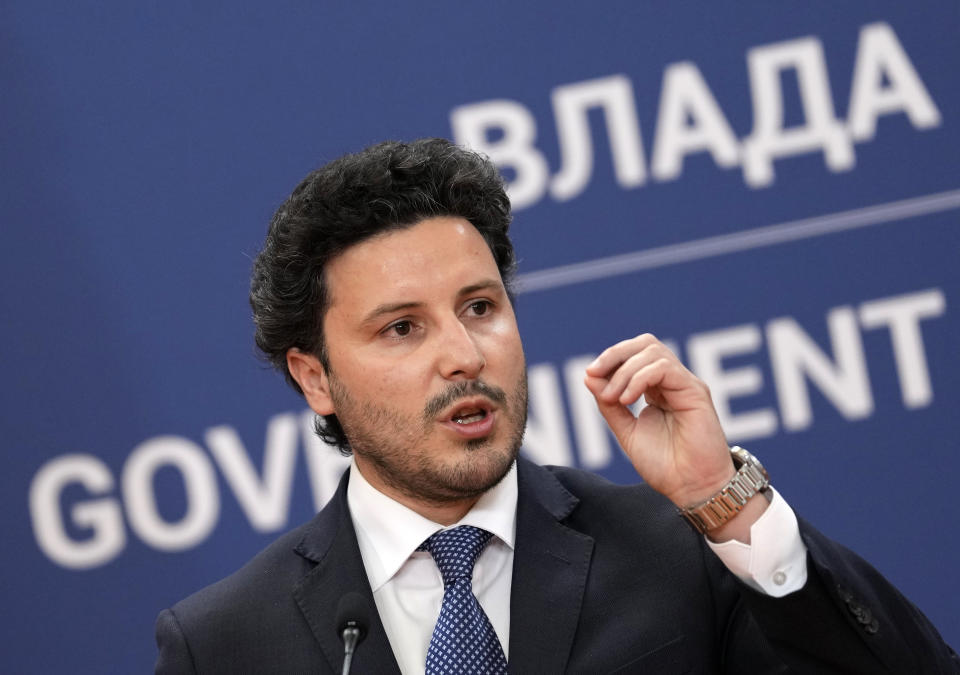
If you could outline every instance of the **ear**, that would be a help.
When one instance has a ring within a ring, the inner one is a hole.
[[[308,403],[313,411],[320,415],[329,415],[335,412],[329,390],[329,381],[324,368],[316,356],[302,351],[297,348],[290,348],[286,354],[286,362],[291,375],[300,387]]]

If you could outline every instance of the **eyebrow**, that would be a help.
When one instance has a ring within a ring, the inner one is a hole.
[[[405,310],[421,308],[426,304],[422,302],[397,302],[395,303],[385,303],[380,305],[375,308],[364,317],[361,323],[366,324],[372,323],[381,316]],[[498,280],[490,279],[486,279],[462,288],[458,291],[458,296],[468,295],[478,291],[494,289],[502,291],[502,283]]]
[[[478,291],[494,289],[497,290],[503,290],[501,280],[486,279],[479,282],[462,288],[458,294],[459,296],[468,295]]]
[[[401,302],[397,303],[391,303],[381,304],[365,316],[361,323],[365,325],[373,322],[381,316],[404,310],[423,307],[425,303],[419,302]]]

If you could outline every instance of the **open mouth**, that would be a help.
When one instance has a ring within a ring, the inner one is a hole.
[[[465,425],[478,422],[486,418],[488,414],[487,409],[477,408],[465,408],[454,413],[451,419],[454,423],[461,425]]]
[[[452,404],[437,418],[438,422],[454,433],[457,438],[469,440],[484,438],[494,432],[498,407],[494,403],[482,395],[462,399]]]

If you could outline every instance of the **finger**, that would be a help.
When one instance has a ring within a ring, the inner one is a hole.
[[[594,395],[600,412],[617,439],[621,441],[628,437],[630,430],[635,422],[635,418],[631,411],[617,401],[611,402],[604,401],[598,397],[599,392],[603,389],[607,382],[604,378],[594,377],[587,375],[584,382],[590,392]]]
[[[648,402],[662,408],[665,400],[664,389],[670,388],[672,378],[670,376],[675,374],[676,365],[666,358],[660,358],[652,363],[646,365],[631,376],[617,396],[617,401],[621,404],[626,406],[631,405],[646,393]]]
[[[632,356],[623,363],[608,377],[609,383],[601,395],[603,399],[611,402],[619,398],[635,374],[652,363],[664,359],[676,361],[676,359],[670,351],[658,341],[650,344],[638,353]]]
[[[652,334],[644,334],[634,338],[620,342],[604,350],[586,369],[588,374],[595,377],[601,377],[608,376],[617,368],[632,356],[650,345],[659,342]]]

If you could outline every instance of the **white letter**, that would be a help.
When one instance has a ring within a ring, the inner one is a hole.
[[[574,431],[579,452],[579,462],[581,467],[593,470],[606,467],[611,461],[612,457],[610,438],[607,425],[596,404],[596,400],[584,384],[585,369],[595,359],[595,355],[587,355],[568,359],[564,365],[564,378],[570,406]]]
[[[751,49],[748,53],[749,72],[754,114],[754,129],[743,145],[743,166],[745,182],[752,187],[763,187],[772,183],[774,176],[772,158],[806,153],[822,148],[827,166],[834,172],[849,170],[854,166],[854,155],[852,142],[844,125],[836,119],[821,42],[817,39],[809,37]],[[783,98],[780,80],[780,72],[789,68],[796,70],[806,125],[784,129]]]
[[[514,180],[506,187],[514,211],[535,203],[542,197],[545,190],[549,171],[543,155],[533,146],[536,136],[536,123],[531,113],[520,103],[507,100],[494,100],[456,107],[451,113],[451,124],[455,141],[485,155],[499,167],[512,167],[516,173]],[[501,129],[504,136],[495,142],[487,142],[489,129]]]
[[[190,548],[204,539],[215,526],[219,513],[219,495],[214,471],[202,448],[187,439],[174,436],[159,436],[139,444],[128,458],[122,473],[123,498],[131,527],[148,544],[160,550],[175,551]],[[178,522],[167,523],[159,513],[153,481],[157,470],[164,465],[176,468],[183,478],[186,496],[186,512]]]
[[[617,181],[621,187],[628,188],[641,185],[645,179],[642,144],[631,83],[625,76],[616,75],[558,87],[552,91],[552,100],[562,158],[561,171],[553,178],[550,188],[552,197],[561,201],[569,200],[581,192],[589,180],[593,165],[593,150],[587,112],[588,108],[603,107]]]
[[[784,427],[791,430],[808,428],[812,421],[812,413],[804,376],[808,376],[846,419],[858,419],[867,417],[873,412],[873,401],[863,348],[853,309],[846,307],[839,307],[830,311],[827,317],[832,349],[836,356],[836,363],[832,362],[795,321],[788,317],[772,320],[767,327],[767,338]]]
[[[860,307],[860,321],[866,329],[888,326],[890,332],[903,402],[907,408],[919,408],[930,404],[933,397],[926,357],[919,326],[920,319],[941,316],[945,311],[945,296],[939,288],[897,296],[863,303]]]
[[[710,388],[711,396],[722,425],[729,440],[742,440],[773,435],[777,428],[777,418],[771,409],[762,409],[735,414],[731,411],[729,402],[732,397],[758,393],[763,386],[762,372],[752,365],[728,370],[722,369],[722,357],[755,352],[761,346],[762,336],[757,326],[749,324],[695,335],[690,337],[687,343],[687,351],[692,369]]]
[[[542,464],[572,465],[572,456],[560,392],[560,386],[556,370],[552,364],[541,364],[529,367],[528,372],[529,398],[530,414],[528,418],[523,446],[523,450],[533,461]]]
[[[875,23],[862,27],[853,77],[848,115],[848,124],[852,137],[858,141],[872,140],[875,136],[877,116],[904,111],[915,128],[924,129],[939,126],[941,119],[940,113],[891,27],[885,23]],[[884,74],[890,84],[883,87]]]
[[[45,463],[32,480],[29,492],[30,513],[35,537],[40,549],[54,562],[68,568],[85,569],[104,564],[114,558],[125,546],[126,536],[121,514],[116,499],[110,497],[88,501],[75,505],[70,513],[75,527],[92,529],[92,537],[82,540],[72,539],[66,530],[60,509],[60,498],[67,484],[78,483],[92,494],[103,494],[113,489],[114,480],[107,466],[99,459],[90,455],[73,454],[58,457]]]
[[[306,461],[316,511],[320,511],[336,491],[340,478],[350,463],[350,457],[342,456],[337,449],[325,443],[316,435],[314,424],[316,414],[311,410],[306,410],[300,416],[300,427],[305,451]]]
[[[269,420],[263,462],[263,480],[259,479],[242,442],[235,430],[229,426],[217,426],[208,430],[205,437],[208,446],[253,528],[259,532],[271,532],[282,528],[287,522],[297,446],[297,421],[293,414],[276,415]]]
[[[652,159],[652,175],[659,180],[675,179],[681,174],[684,156],[691,153],[709,150],[716,164],[724,168],[735,166],[739,158],[738,144],[730,126],[696,65],[692,61],[670,65],[664,73]],[[688,118],[692,120],[692,124],[687,124]]]

